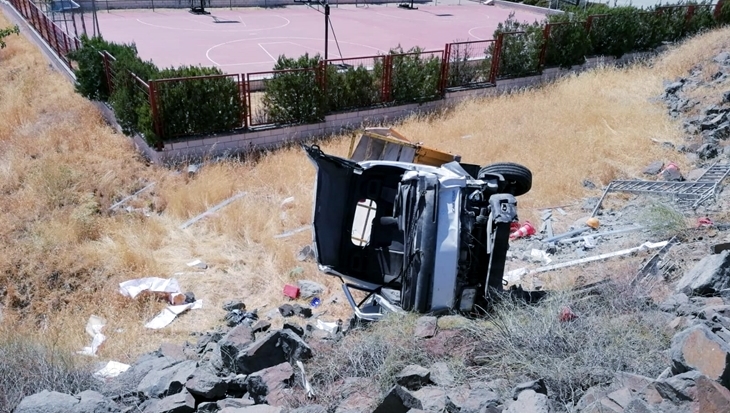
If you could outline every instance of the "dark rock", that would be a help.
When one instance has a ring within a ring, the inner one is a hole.
[[[305,332],[303,328],[297,324],[293,323],[285,322],[283,325],[283,329],[289,330],[301,337],[303,337]]]
[[[289,317],[294,316],[294,307],[290,304],[282,304],[278,309],[280,314],[284,317]]]
[[[674,94],[682,88],[683,84],[683,82],[674,82],[665,87],[665,93],[669,95]]]
[[[711,143],[705,143],[698,148],[697,153],[700,159],[710,159],[715,158],[718,154],[718,145]]]
[[[536,413],[550,413],[549,400],[545,394],[536,392],[533,389],[529,388],[520,392],[518,397],[503,413],[523,413],[527,412]]]
[[[514,388],[512,396],[513,400],[517,400],[519,395],[521,392],[529,389],[541,394],[547,395],[547,389],[545,383],[543,379],[535,380],[519,384]]]
[[[435,336],[437,331],[438,321],[437,317],[429,316],[422,316],[417,319],[414,334],[415,338],[429,338]]]
[[[68,413],[80,402],[77,398],[70,395],[53,391],[53,393],[45,390],[38,393],[23,398],[13,413]]]
[[[225,398],[227,399],[219,400],[217,403],[218,408],[222,410],[225,409],[240,409],[249,407],[254,406],[255,402],[249,398]],[[238,410],[228,410],[235,412]]]
[[[643,170],[643,174],[653,176],[659,174],[664,166],[664,162],[662,161],[655,161],[650,164]]]
[[[259,320],[251,327],[252,331],[254,334],[268,331],[271,327],[271,323],[267,321],[263,320]]]
[[[677,282],[675,289],[678,293],[688,291],[692,295],[700,295],[707,296],[714,295],[721,290],[730,287],[730,251],[727,250],[717,254],[708,255],[699,262]]]
[[[410,390],[417,390],[429,383],[430,379],[430,371],[422,366],[414,365],[407,366],[399,373],[395,376],[396,383]]]
[[[668,181],[672,182],[677,181],[684,181],[684,177],[681,174],[678,169],[670,168],[668,169],[664,169],[661,173],[661,177],[664,181]]]
[[[691,304],[683,304],[678,307],[675,311],[676,316],[695,316],[699,311],[699,309],[694,305],[690,303]]]
[[[235,327],[235,326],[244,324],[250,326],[259,318],[255,309],[253,312],[247,312],[240,310],[234,309],[229,312],[225,317],[226,325],[230,327]]]
[[[730,345],[718,337],[704,324],[697,324],[679,333],[674,336],[670,350],[672,361],[672,369],[674,374],[680,374],[692,370],[696,370],[730,388]]]
[[[185,299],[184,303],[189,304],[189,303],[193,303],[196,301],[195,296],[193,292],[186,292],[185,294],[184,292]]]
[[[730,91],[726,91],[728,92],[724,92],[722,100],[722,103],[730,103]]]
[[[346,378],[342,384],[338,383],[339,395],[341,399],[337,406],[335,413],[357,413],[367,411],[371,411],[377,406],[380,399],[380,392],[374,380],[367,378]]]
[[[591,181],[587,179],[584,179],[582,183],[583,187],[584,187],[591,190],[596,189],[597,189],[597,186]]]
[[[305,245],[297,254],[296,259],[301,262],[306,261],[313,260],[316,258],[314,252],[313,248],[309,245]]]
[[[249,374],[288,361],[305,360],[311,358],[312,354],[311,350],[307,344],[298,336],[289,330],[279,330],[281,331],[270,332],[238,353],[236,360],[236,372],[244,374]]]
[[[109,396],[117,396],[127,394],[130,388],[136,388],[143,379],[152,371],[162,370],[178,364],[180,361],[167,358],[163,356],[158,352],[143,354],[131,365],[129,369],[122,373],[113,380],[107,383],[101,390],[102,394]]]
[[[227,312],[229,312],[233,310],[236,310],[245,311],[246,307],[244,302],[240,300],[229,300],[224,303],[222,308]]]
[[[235,362],[237,355],[255,341],[254,335],[250,326],[242,324],[233,328],[218,341],[219,349],[224,370],[233,371],[235,370]]]
[[[717,128],[723,121],[725,117],[724,112],[719,114],[713,115],[708,116],[700,125],[700,130],[704,131],[707,130],[711,130]]]
[[[412,393],[413,396],[419,401],[421,406],[420,409],[433,412],[440,412],[445,411],[446,405],[446,394],[444,390],[438,387],[431,386],[427,387],[424,387]]]
[[[151,404],[150,406],[144,409],[144,413],[191,413],[195,411],[195,399],[188,391],[182,391],[181,392],[168,396]]]
[[[202,366],[196,369],[186,383],[186,389],[199,400],[216,400],[224,397],[228,388],[228,383],[226,379],[219,377],[212,371],[210,367]]]
[[[240,398],[244,397],[248,390],[246,382],[247,376],[243,374],[236,374],[238,375],[229,376],[227,379],[228,383],[227,396],[236,398]]]
[[[203,353],[208,347],[208,343],[217,343],[222,338],[223,334],[219,332],[208,332],[200,337],[197,341],[196,345],[199,353]]]
[[[664,301],[658,307],[661,311],[673,313],[679,306],[685,304],[689,304],[689,299],[686,294],[681,293],[677,293],[669,297]]]
[[[111,400],[104,397],[101,393],[92,390],[88,390],[77,394],[74,396],[80,400],[74,407],[71,413],[114,413],[121,412],[121,407]]]
[[[302,318],[310,318],[313,314],[312,310],[311,308],[302,306],[298,304],[294,304],[293,309],[294,315],[298,316]]]
[[[275,366],[261,370],[248,376],[246,381],[249,395],[258,404],[266,403],[270,405],[279,405],[281,400],[276,400],[270,395],[274,395],[280,390],[290,387],[294,374],[292,366],[289,363],[285,362]]]
[[[630,401],[626,406],[623,411],[623,413],[659,413],[654,407],[640,399],[636,398]]]
[[[390,389],[381,403],[372,413],[405,413],[409,411],[409,409],[422,409],[423,407],[420,401],[416,398],[406,389],[397,385]]]
[[[727,140],[730,136],[730,121],[726,121],[719,125],[709,134],[710,139],[719,140]]]
[[[313,297],[320,295],[324,292],[325,288],[322,284],[313,281],[307,280],[300,280],[296,283],[300,290],[300,297],[304,298],[308,298]]]
[[[216,413],[220,410],[216,402],[203,402],[198,405],[196,412],[199,413]]]
[[[496,408],[500,403],[500,399],[498,394],[486,388],[464,386],[462,388],[453,390],[448,392],[446,398],[446,411],[450,412],[469,413],[479,413],[484,411],[489,408]]]
[[[721,52],[713,58],[713,61],[717,63],[722,65],[726,65],[730,64],[730,53],[726,52]]]
[[[159,370],[152,370],[142,379],[136,389],[147,397],[154,398],[159,398],[179,393],[183,391],[186,383],[191,374],[195,371],[197,363],[191,360],[187,360],[166,368]]]

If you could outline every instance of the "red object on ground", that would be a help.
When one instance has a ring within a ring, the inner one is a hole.
[[[669,162],[665,167],[660,173],[665,171],[668,170],[674,170],[679,171],[679,167],[673,162]]]
[[[512,233],[518,230],[521,226],[521,224],[517,221],[512,221],[510,225],[510,233]]]
[[[510,235],[510,239],[514,239],[519,238],[526,236],[533,235],[537,232],[536,231],[535,229],[529,221],[525,221],[525,222],[518,230],[511,233]]]
[[[706,217],[702,217],[698,219],[698,228],[710,226],[712,226],[715,224],[714,223],[710,218]]]
[[[570,308],[566,306],[561,309],[559,317],[559,321],[562,322],[566,322],[574,320],[578,318],[578,317],[575,313],[574,314]]]
[[[299,292],[300,292],[299,288],[295,286],[288,284],[284,286],[283,294],[293,299],[295,299],[299,296]]]

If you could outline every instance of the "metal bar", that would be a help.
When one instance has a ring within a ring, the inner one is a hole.
[[[192,225],[198,221],[208,216],[226,206],[238,199],[246,195],[246,192],[242,192],[233,196],[218,204],[201,214],[187,221],[180,225],[179,229],[184,229]]]
[[[667,245],[669,241],[655,243],[647,242],[636,247],[598,255],[567,262],[555,264],[535,269],[527,272],[525,275],[529,274],[540,273],[554,270],[577,265],[590,262],[602,260],[613,257],[630,254],[638,251],[661,248]]]
[[[544,67],[546,55],[547,48],[549,41],[552,24],[548,23],[544,26],[543,35],[543,43],[540,52],[538,62],[538,72]]]
[[[611,189],[613,182],[611,182],[606,188],[603,193],[601,197],[598,201],[592,212],[591,217],[595,217],[597,212],[606,196]]]
[[[155,182],[153,182],[132,194],[126,197],[114,204],[109,208],[109,210],[113,210],[122,205],[127,201],[135,197],[141,193],[155,185]]]
[[[592,228],[585,226],[587,227],[580,228],[561,234],[548,238],[543,241],[545,243],[550,243],[569,237],[580,234],[591,229]]]
[[[151,80],[149,84],[149,101],[151,109],[153,125],[153,129],[155,133],[159,139],[164,139],[165,135],[164,130],[162,119],[158,105],[157,84],[155,80]]]
[[[587,235],[593,237],[598,237],[612,235],[616,235],[624,233],[636,231],[640,230],[645,228],[642,226],[635,226],[631,227],[622,229],[609,231],[598,233]],[[559,243],[570,243],[578,241],[586,237],[580,236],[581,237],[576,237],[564,239],[559,240]]]
[[[501,52],[503,41],[504,34],[500,33],[497,38],[494,46],[494,50],[492,58],[492,64],[490,76],[490,83],[495,83],[498,76],[500,68]]]

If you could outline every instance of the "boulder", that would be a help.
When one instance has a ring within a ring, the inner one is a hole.
[[[228,407],[221,410],[220,409],[220,413],[282,413],[282,407],[263,405],[255,405],[251,406],[237,408],[233,407]]]
[[[73,413],[112,413],[121,412],[122,409],[115,403],[111,400],[104,397],[101,393],[92,390],[88,390],[77,394],[75,397],[79,399],[79,401],[70,412]]]
[[[671,83],[665,87],[665,93],[669,95],[671,94],[675,94],[682,88],[683,84],[683,82],[675,82]]]
[[[189,378],[196,368],[197,362],[190,360],[187,360],[160,370],[152,370],[142,379],[136,389],[148,398],[160,398],[182,392]]]
[[[293,332],[298,335],[298,336],[303,337],[305,332],[303,328],[297,324],[295,323],[285,322],[282,328]]]
[[[429,338],[435,336],[437,331],[438,321],[436,317],[430,316],[422,316],[417,319],[414,334],[415,338]]]
[[[688,295],[702,295],[707,296],[716,295],[719,291],[730,287],[730,250],[725,250],[718,254],[709,255],[701,260],[677,282],[675,289],[678,292],[688,292]]]
[[[460,329],[468,326],[470,322],[467,318],[459,315],[446,315],[439,318],[437,324],[439,330],[445,330]]]
[[[469,413],[480,413],[489,408],[496,407],[501,403],[498,394],[484,387],[478,387],[465,386],[448,392],[446,398],[446,411],[450,412]]]
[[[255,342],[250,344],[241,351],[239,353],[236,359],[236,372],[243,374],[250,374],[266,368],[274,366],[287,361],[293,362],[297,360],[305,360],[311,358],[312,354],[311,350],[307,344],[297,335],[291,331],[287,330],[280,330],[278,331],[270,332]]]
[[[43,391],[23,398],[13,413],[69,413],[79,403],[79,399],[70,395],[53,391]]]
[[[421,406],[420,409],[431,411],[440,412],[445,411],[446,405],[446,394],[444,390],[438,387],[433,386],[424,387],[412,393],[412,394],[418,401]]]
[[[690,302],[686,294],[682,293],[677,293],[670,296],[658,305],[659,310],[666,312],[673,313],[676,311],[679,306],[691,303]]]
[[[217,406],[220,410],[234,408],[242,408],[252,406],[256,404],[252,399],[248,398],[227,398],[218,401]]]
[[[550,406],[548,398],[545,394],[535,392],[533,389],[529,388],[520,392],[516,400],[512,403],[509,406],[503,413],[524,413],[528,412],[533,413],[547,413],[551,412]]]
[[[219,377],[214,373],[210,367],[204,365],[199,367],[195,370],[187,381],[185,385],[188,391],[192,394],[199,400],[216,400],[224,397],[228,389],[228,382],[225,378]]]
[[[246,382],[249,395],[257,404],[261,404],[266,403],[270,405],[279,405],[282,400],[277,397],[280,390],[290,387],[294,374],[292,366],[289,363],[285,362],[275,366],[261,370],[248,376]]]
[[[289,317],[294,316],[294,307],[290,304],[282,304],[278,309],[280,314],[284,317]]]
[[[410,390],[417,390],[429,383],[430,379],[430,371],[422,366],[414,365],[408,365],[401,372],[396,375],[396,383]]]
[[[718,145],[713,143],[704,143],[696,151],[700,159],[706,160],[711,159],[717,157],[718,153]]]
[[[397,385],[390,389],[382,401],[372,413],[405,413],[412,409],[422,409],[423,407],[418,399],[410,392],[401,386]]]
[[[439,386],[444,387],[451,387],[454,383],[455,379],[450,370],[448,366],[445,362],[437,362],[432,365],[429,370],[430,372],[429,378],[431,382]]]
[[[101,392],[107,396],[114,396],[125,395],[135,393],[140,382],[152,371],[157,371],[172,367],[181,362],[162,356],[157,352],[152,352],[141,356],[124,372],[106,384]]]
[[[254,334],[268,331],[271,327],[271,323],[265,320],[260,320],[253,324],[251,328]]]
[[[697,371],[691,371],[663,380],[659,380],[651,385],[640,395],[640,399],[656,410],[649,411],[666,412],[671,411],[713,413],[727,412],[730,408],[730,390]]]
[[[675,335],[670,350],[673,373],[678,374],[692,370],[696,370],[730,388],[730,345],[718,337],[705,324],[697,324]]]
[[[216,402],[203,402],[198,405],[198,406],[196,410],[197,413],[216,413],[220,410]]]
[[[523,391],[528,390],[532,390],[540,394],[547,395],[547,388],[543,379],[535,380],[518,384],[513,390],[513,395],[512,393],[513,400],[517,400],[519,395]]]
[[[662,169],[664,166],[664,162],[662,161],[654,161],[644,168],[643,173],[643,174],[648,175],[654,176],[658,174]]]
[[[221,357],[222,364],[224,369],[232,371],[235,369],[235,362],[237,355],[254,341],[254,335],[251,327],[245,324],[240,324],[233,328],[218,341],[218,345]]]
[[[309,298],[320,295],[324,292],[325,288],[322,284],[309,280],[298,280],[297,284],[300,290],[300,297],[305,298]]]
[[[343,383],[338,383],[339,395],[341,400],[338,404],[335,413],[356,413],[365,411],[370,412],[377,406],[380,399],[380,394],[377,385],[373,379],[365,378],[346,378]]]
[[[144,413],[191,413],[195,411],[195,399],[189,392],[185,391],[180,392],[154,402],[144,409]]]
[[[225,302],[224,303],[222,308],[227,312],[229,312],[235,310],[245,311],[246,307],[244,302],[240,300],[229,300]]]

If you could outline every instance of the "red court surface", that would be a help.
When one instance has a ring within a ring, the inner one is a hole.
[[[314,8],[303,6],[292,6],[283,8],[261,9],[209,9],[211,15],[194,15],[184,9],[128,10],[99,11],[98,16],[101,33],[105,39],[117,42],[136,43],[140,56],[162,67],[185,65],[217,66],[226,73],[248,73],[271,70],[278,56],[297,57],[306,53],[324,55],[324,16]],[[329,58],[370,56],[385,52],[399,44],[406,50],[414,45],[429,50],[442,50],[447,42],[491,39],[498,23],[504,21],[513,10],[517,19],[531,22],[544,18],[541,14],[498,6],[488,6],[473,2],[460,5],[419,5],[417,10],[401,9],[396,5],[363,7],[347,6],[332,7],[329,37]]]

